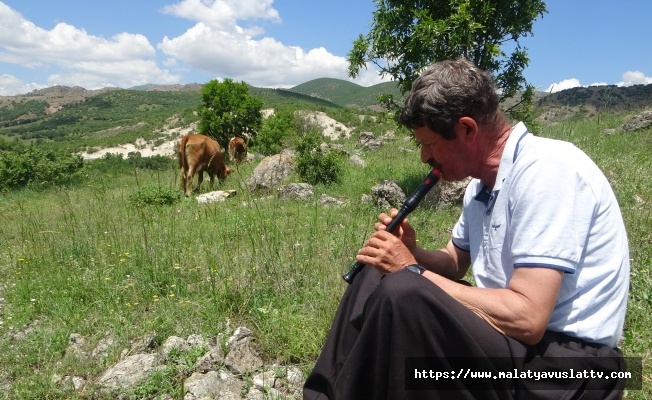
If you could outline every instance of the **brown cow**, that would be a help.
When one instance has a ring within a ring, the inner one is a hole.
[[[216,141],[206,136],[198,134],[188,134],[181,139],[177,146],[177,150],[181,175],[181,181],[185,196],[189,196],[191,190],[193,178],[196,172],[198,175],[198,183],[195,190],[198,192],[203,180],[203,173],[208,172],[210,179],[210,187],[213,188],[215,174],[220,181],[226,179],[231,170],[225,165],[221,148]]]
[[[233,137],[229,142],[228,147],[229,155],[231,162],[241,162],[245,160],[247,156],[247,145],[243,138],[239,137]]]

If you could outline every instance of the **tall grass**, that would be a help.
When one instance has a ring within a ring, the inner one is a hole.
[[[362,152],[368,166],[363,169],[345,164],[341,183],[315,187],[315,200],[323,193],[346,200],[342,207],[320,207],[313,201],[281,201],[275,192],[251,195],[245,185],[255,165],[243,163],[220,188],[237,190],[237,195],[221,203],[200,206],[191,198],[169,206],[133,206],[127,199],[140,188],[152,185],[178,190],[177,171],[147,172],[135,169],[123,174],[94,174],[87,185],[35,193],[28,190],[1,195],[0,206],[0,305],[0,398],[70,398],[51,379],[53,375],[82,375],[91,379],[113,362],[133,338],[154,332],[159,342],[171,335],[184,336],[197,333],[213,338],[227,326],[245,325],[251,328],[267,362],[300,364],[308,372],[319,352],[346,284],[340,276],[351,267],[358,249],[371,232],[379,210],[359,198],[382,179],[395,179],[407,193],[413,190],[428,170],[420,164],[416,147],[400,135],[392,142],[371,153]],[[652,138],[648,132],[601,136],[604,125],[616,125],[619,121],[602,119],[599,125],[592,121],[573,121],[547,127],[539,134],[571,141],[587,152],[611,180],[621,205],[629,233],[632,261],[632,284],[623,349],[625,355],[650,359],[652,315],[652,254],[651,213]],[[444,246],[460,211],[456,206],[441,210],[419,209],[410,216],[424,247]],[[95,343],[111,333],[117,342],[105,363],[60,362],[72,332],[82,334]],[[627,394],[632,399],[650,398],[650,369],[645,367],[644,391]],[[354,141],[345,141],[345,146],[354,152]],[[2,385],[11,381],[11,389]]]

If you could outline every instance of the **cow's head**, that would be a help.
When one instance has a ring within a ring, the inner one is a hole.
[[[226,179],[226,178],[232,171],[230,168],[225,165],[223,168],[220,168],[218,176],[219,179],[222,180]]]

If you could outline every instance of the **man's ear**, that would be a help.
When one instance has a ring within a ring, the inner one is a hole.
[[[473,118],[469,117],[461,117],[458,121],[457,128],[459,133],[461,134],[465,141],[472,141],[476,140],[478,132],[478,126],[476,122]]]

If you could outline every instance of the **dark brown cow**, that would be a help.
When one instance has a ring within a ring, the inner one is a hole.
[[[225,165],[221,148],[216,141],[206,136],[198,134],[188,134],[178,143],[177,148],[180,170],[181,168],[181,181],[185,196],[189,196],[191,191],[192,183],[195,173],[198,173],[198,183],[196,189],[198,193],[203,180],[203,173],[208,172],[210,179],[210,187],[213,188],[214,178],[216,175],[220,181],[226,179],[231,170]]]
[[[231,162],[241,162],[245,160],[247,156],[247,145],[243,138],[239,137],[233,137],[229,142],[228,149]]]

